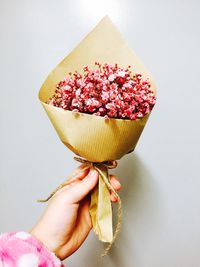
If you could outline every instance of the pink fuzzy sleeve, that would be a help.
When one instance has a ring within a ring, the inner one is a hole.
[[[60,260],[34,237],[28,233],[24,232],[14,232],[12,233],[6,233],[0,235],[0,267],[64,267]]]

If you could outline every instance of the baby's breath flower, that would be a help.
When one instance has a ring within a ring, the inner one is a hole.
[[[54,106],[75,112],[80,112],[102,116],[106,118],[128,119],[133,120],[140,119],[151,112],[156,100],[154,93],[151,89],[151,85],[149,80],[143,80],[141,74],[139,73],[132,74],[130,70],[131,66],[129,66],[125,69],[121,68],[116,64],[112,65],[108,64],[103,65],[98,62],[95,62],[96,67],[94,70],[90,70],[88,66],[83,66],[83,74],[81,74],[76,71],[68,76],[57,84],[54,96],[46,102]]]

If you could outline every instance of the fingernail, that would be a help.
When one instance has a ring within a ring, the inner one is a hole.
[[[117,198],[113,195],[111,195],[111,201],[114,202],[118,202],[118,198]]]
[[[117,180],[115,182],[116,186],[120,188],[121,187],[121,183]]]
[[[86,167],[79,169],[79,172],[82,172],[80,173],[88,171],[89,167],[88,166],[84,166]]]
[[[90,177],[94,177],[95,176],[97,171],[94,169],[90,169],[90,171],[88,175]]]
[[[70,179],[73,179],[77,177],[77,175],[82,175],[84,173],[88,172],[88,168],[83,168],[85,169],[76,169],[72,174],[70,177]]]
[[[79,167],[79,169],[83,169],[87,167],[90,167],[84,163],[82,163]]]

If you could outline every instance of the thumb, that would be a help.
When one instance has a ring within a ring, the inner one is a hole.
[[[70,203],[76,203],[80,201],[85,197],[86,197],[91,190],[97,185],[99,176],[98,172],[94,169],[90,169],[90,171],[86,177],[72,186],[68,188],[67,193],[67,198]]]

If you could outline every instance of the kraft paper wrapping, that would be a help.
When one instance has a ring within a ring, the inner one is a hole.
[[[95,188],[92,195],[91,194],[91,199],[90,212],[92,220],[93,229],[96,234],[100,236],[100,240],[104,242],[112,242],[113,237],[112,224],[112,209],[110,199],[110,193],[107,187],[102,178],[102,176],[101,172],[103,172],[104,178],[105,176],[107,180],[108,174],[107,170],[105,166],[102,166],[97,168],[101,171],[99,175],[99,182],[98,187]]]
[[[64,110],[45,103],[54,93],[58,82],[62,80],[70,72],[76,71],[81,72],[84,66],[87,65],[92,69],[96,61],[102,63],[114,64],[116,63],[121,67],[125,68],[131,64],[131,71],[141,73],[144,79],[150,79],[151,87],[156,93],[156,88],[152,77],[123,39],[121,35],[111,21],[107,15],[99,23],[62,62],[57,65],[44,82],[39,92],[39,98],[61,141],[72,151],[77,155],[91,162],[101,162],[113,160],[118,160],[126,154],[134,150],[137,143],[150,114],[139,120],[106,119],[103,117],[87,114],[73,112]],[[112,211],[110,197],[110,191],[99,174],[99,183],[93,192],[91,198],[91,207],[90,212],[94,229],[101,241],[108,242],[113,242]],[[107,170],[103,169],[104,173],[108,180]]]

